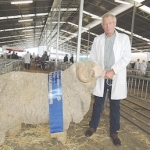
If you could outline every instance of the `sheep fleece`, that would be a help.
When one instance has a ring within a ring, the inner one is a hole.
[[[48,76],[47,74],[39,73],[15,72],[9,72],[11,73],[4,74],[0,76],[0,146],[4,142],[6,134],[10,134],[14,132],[17,133],[21,128],[21,123],[30,124],[36,124],[47,123],[49,122],[48,105]],[[91,93],[95,85],[95,79],[88,83],[83,83],[77,78],[75,70],[76,70],[76,66],[80,63],[75,63],[69,68],[62,72],[62,80],[63,102],[64,129],[68,129],[71,121],[77,123],[81,122],[84,116],[88,111],[90,106],[91,98]]]

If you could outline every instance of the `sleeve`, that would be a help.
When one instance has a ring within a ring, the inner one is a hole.
[[[90,58],[88,59],[98,64],[97,58],[96,55],[97,57],[96,48],[96,38],[94,38],[94,39],[90,53]]]

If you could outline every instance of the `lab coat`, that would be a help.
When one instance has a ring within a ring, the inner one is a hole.
[[[26,53],[24,57],[24,62],[28,64],[30,64],[30,54],[28,53]]]
[[[129,63],[131,59],[131,45],[129,39],[129,38],[126,34],[118,33],[116,30],[116,37],[114,43],[113,49],[115,58],[115,62],[112,66],[111,68],[114,70],[115,74],[113,78],[112,87],[111,99],[123,99],[127,97],[127,81],[126,68]],[[100,35],[94,39],[90,55],[90,60],[91,60],[98,64],[103,68],[104,68],[104,54],[105,38],[105,34],[102,34]],[[94,89],[93,94],[100,97],[103,97],[104,87],[104,77],[101,77],[97,79],[96,85]]]
[[[141,64],[140,62],[140,70],[144,72],[146,71],[147,67],[147,66],[146,62],[142,62]]]

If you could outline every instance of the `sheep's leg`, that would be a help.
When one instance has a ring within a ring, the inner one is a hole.
[[[52,139],[53,138],[57,138],[62,144],[66,144],[67,142],[67,130],[64,130],[64,132],[55,133],[51,134]]]

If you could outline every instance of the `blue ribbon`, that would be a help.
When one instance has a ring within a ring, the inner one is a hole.
[[[63,107],[62,90],[61,71],[57,71],[50,73],[48,76],[48,93],[49,109],[49,113],[50,129],[50,133],[64,132],[63,131]]]

